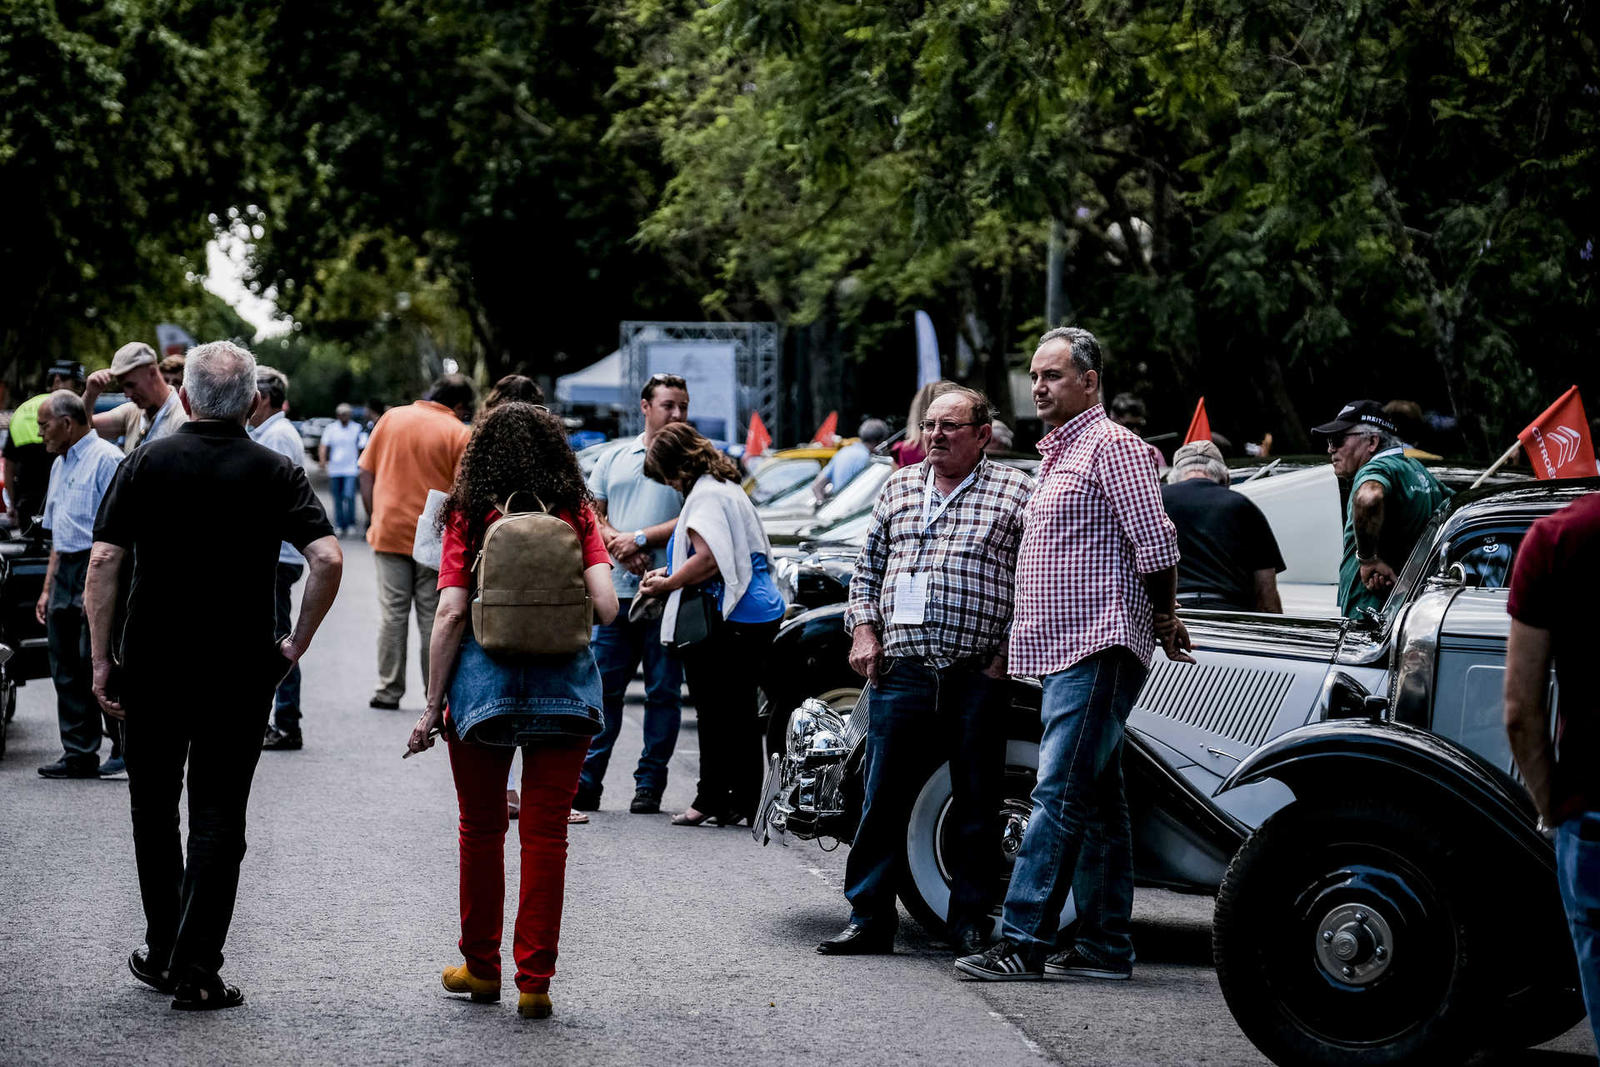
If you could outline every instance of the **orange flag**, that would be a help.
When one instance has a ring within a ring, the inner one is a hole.
[[[1209,442],[1211,438],[1211,431],[1203,397],[1201,397],[1198,403],[1182,444],[1187,444],[1199,441]]]
[[[748,457],[760,455],[767,451],[771,447],[772,439],[758,412],[752,412],[745,447],[744,455]]]
[[[1533,467],[1539,479],[1589,477],[1597,476],[1597,466],[1585,411],[1577,386],[1573,386],[1517,436]]]
[[[812,440],[815,443],[827,446],[832,444],[834,439],[837,435],[837,425],[838,419],[836,411],[830,411],[816,432]]]

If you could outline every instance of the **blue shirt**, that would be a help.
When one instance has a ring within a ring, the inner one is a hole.
[[[61,553],[86,551],[92,546],[94,525],[101,501],[123,457],[123,453],[113,444],[91,431],[53,462],[41,525],[52,531],[53,549]]]
[[[617,530],[629,533],[676,518],[682,509],[683,497],[678,491],[648,478],[642,473],[646,450],[642,435],[631,442],[619,444],[599,460],[589,478],[589,489],[594,498],[606,504],[606,521]],[[612,564],[612,580],[619,599],[631,599],[637,595],[640,578],[623,566]],[[668,557],[664,548],[651,550],[650,570],[666,566]]]
[[[287,457],[299,468],[303,468],[305,455],[304,445],[299,433],[287,419],[283,411],[275,413],[258,426],[248,428],[249,436],[257,442]],[[288,541],[280,544],[279,563],[303,565],[306,560]]]
[[[751,553],[752,575],[743,595],[732,611],[726,617],[728,622],[749,623],[769,622],[783,617],[788,607],[771,573],[768,557],[761,553]],[[719,576],[704,584],[712,595],[719,610],[723,607],[724,584]],[[696,554],[692,541],[687,549],[689,558]],[[669,555],[675,534],[670,538],[667,551]]]
[[[836,452],[822,472],[835,492],[847,484],[869,464],[872,452],[862,441],[857,441]]]

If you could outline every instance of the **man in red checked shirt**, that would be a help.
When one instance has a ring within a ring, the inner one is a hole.
[[[997,940],[985,952],[956,960],[958,972],[984,981],[1059,978],[1127,979],[1133,970],[1130,922],[1133,888],[1130,827],[1121,766],[1124,726],[1159,640],[1169,658],[1192,663],[1188,633],[1176,615],[1177,535],[1163,508],[1155,463],[1148,448],[1137,436],[1109,419],[1100,399],[1102,359],[1099,343],[1088,330],[1061,327],[1043,334],[1029,370],[1037,413],[1053,429],[1037,446],[1044,457],[1029,505],[1016,573],[1016,599],[1010,642],[1010,673],[1039,676],[1043,686],[1040,764],[1030,820],[1009,886]],[[1081,922],[1074,945],[1049,957],[1068,890],[1073,891]]]

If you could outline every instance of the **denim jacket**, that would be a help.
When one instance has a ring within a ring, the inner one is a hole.
[[[463,641],[449,689],[449,717],[458,737],[475,743],[512,746],[559,737],[592,737],[603,730],[601,677],[593,653],[588,647],[567,655],[492,657],[469,635]]]

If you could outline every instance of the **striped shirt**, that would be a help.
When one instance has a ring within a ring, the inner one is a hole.
[[[1175,566],[1179,557],[1175,530],[1163,507],[1155,464],[1148,446],[1132,433],[1108,419],[1102,406],[1096,405],[1049,433],[1038,445],[1043,457],[1036,490],[1028,505],[1016,579],[1016,611],[1010,640],[1010,669],[1013,674],[1040,676],[1063,671],[1096,652],[1115,646],[1127,647],[1148,666],[1154,651],[1152,607],[1141,576]]]
[[[42,525],[52,531],[52,546],[57,553],[85,552],[92,546],[94,525],[101,501],[123,457],[121,450],[91,430],[63,455],[56,458],[51,468]]]
[[[867,539],[855,564],[845,619],[846,630],[870,622],[882,636],[886,656],[924,658],[936,667],[973,655],[991,656],[1004,647],[1012,616],[1014,572],[1022,529],[1022,515],[1032,484],[1026,473],[981,457],[970,479],[944,499],[933,488],[933,471],[925,462],[899,469],[890,477],[877,499]],[[897,596],[914,582],[926,582],[922,621],[894,621]]]

